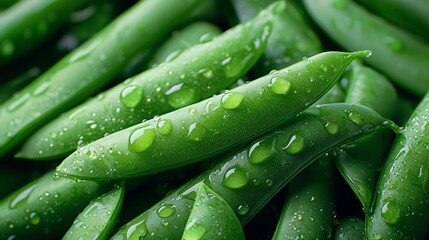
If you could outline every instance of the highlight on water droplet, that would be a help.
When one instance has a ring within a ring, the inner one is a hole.
[[[264,139],[253,144],[250,148],[248,152],[248,156],[250,164],[259,164],[265,162],[270,159],[275,155],[275,150],[273,145],[274,141],[269,141],[269,139]]]
[[[35,96],[39,96],[46,92],[49,88],[50,88],[51,84],[50,82],[45,82],[41,83],[33,92],[34,97]]]
[[[200,36],[199,41],[199,43],[206,43],[212,41],[214,39],[214,35],[213,34],[209,32],[210,33],[206,33]]]
[[[358,125],[361,125],[363,122],[362,118],[359,113],[351,111],[350,111],[348,115],[349,119],[354,123]]]
[[[333,135],[337,133],[338,131],[338,125],[334,123],[330,122],[329,122],[325,124],[326,131],[330,134]]]
[[[289,91],[291,87],[291,82],[286,79],[282,77],[273,77],[271,80],[270,84],[268,86],[269,89],[272,93],[282,95],[286,95]]]
[[[221,99],[221,104],[222,108],[230,110],[238,108],[241,104],[245,96],[240,93],[236,92],[228,92],[223,95]]]
[[[381,215],[385,223],[386,222],[388,224],[395,224],[399,221],[401,216],[401,212],[400,208],[396,206],[395,202],[391,201],[387,201],[382,207],[381,211]]]
[[[166,119],[162,120],[157,123],[157,127],[158,131],[161,135],[169,135],[171,133],[172,129],[172,125],[170,120]]]
[[[175,206],[172,204],[165,204],[160,207],[157,212],[158,216],[162,218],[167,218],[172,216],[176,211]]]
[[[156,137],[156,131],[154,127],[150,126],[146,126],[146,127],[139,128],[133,131],[132,132],[129,137],[129,142],[128,147],[130,151],[138,153],[138,152],[142,152],[146,150],[150,147],[151,147]]]
[[[40,220],[40,216],[37,213],[33,212],[30,215],[30,220],[31,224],[35,225],[39,224],[41,219]]]
[[[305,144],[305,139],[302,132],[300,131],[296,131],[291,137],[287,145],[283,148],[288,154],[292,155],[300,153],[304,148]]]
[[[141,102],[143,95],[143,90],[141,87],[133,85],[132,85],[124,88],[121,92],[120,96],[120,100],[123,105],[128,108],[135,108]]]
[[[202,140],[205,134],[206,128],[206,127],[198,123],[194,123],[189,126],[188,131],[186,138],[187,139],[191,141],[195,141],[197,142]]]
[[[10,202],[9,207],[10,209],[14,209],[25,204],[32,191],[35,189],[36,185],[37,184],[34,184],[25,189],[21,190]]]
[[[199,100],[198,97],[197,91],[189,86],[185,85],[184,83],[180,83],[171,87],[170,89],[165,92],[167,93],[165,93],[168,104],[172,107],[176,109],[189,105]]]
[[[249,210],[249,206],[246,204],[240,204],[237,210],[237,213],[240,215],[245,215]]]
[[[28,94],[23,94],[23,95],[16,98],[17,99],[11,102],[7,107],[7,111],[12,112],[20,108],[30,97],[31,96],[27,93]]]
[[[203,225],[194,222],[190,222],[192,223],[188,224],[184,232],[182,239],[185,240],[199,240],[203,238],[207,230],[206,229]]]
[[[222,184],[226,187],[232,189],[236,189],[241,188],[247,185],[249,180],[247,174],[241,167],[237,166],[236,167],[232,167],[226,171]]]

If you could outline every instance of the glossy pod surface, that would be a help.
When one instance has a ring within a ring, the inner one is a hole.
[[[343,47],[350,51],[356,50],[364,48],[372,51],[374,55],[370,58],[365,60],[371,65],[386,74],[387,77],[403,88],[417,96],[422,97],[429,89],[429,71],[428,64],[429,46],[416,38],[411,34],[395,26],[378,16],[374,15],[350,0],[304,0],[304,1],[309,12],[317,24],[333,39]]]
[[[244,234],[239,221],[233,210],[224,199],[207,187],[204,183],[200,183],[196,195],[192,210],[186,224],[182,238],[182,240],[208,240],[212,239],[225,240],[231,239],[238,240],[245,240]]]
[[[57,170],[60,174],[83,179],[117,179],[153,173],[200,161],[256,138],[271,130],[295,115],[316,101],[334,85],[350,62],[355,58],[368,56],[367,50],[353,53],[337,52],[327,52],[311,57],[289,67],[253,81],[220,95],[161,116],[105,137],[81,148],[64,160]]]
[[[178,239],[181,235],[191,210],[199,183],[203,182],[225,200],[236,213],[243,225],[248,221],[288,182],[313,161],[331,149],[366,134],[379,130],[385,126],[385,119],[370,109],[364,107],[345,104],[334,104],[330,105],[321,105],[310,109],[296,118],[294,122],[254,142],[243,149],[235,153],[185,185],[121,228],[112,239],[169,239]]]
[[[175,57],[169,61],[129,79],[88,101],[65,113],[38,131],[25,144],[17,156],[33,159],[48,159],[67,155],[77,149],[79,145],[85,145],[106,135],[140,123],[144,120],[197,102],[209,97],[227,87],[251,68],[261,54],[264,48],[271,30],[271,12],[265,11],[260,16],[249,22],[232,29],[211,41],[197,45],[182,52],[178,52]],[[189,116],[189,112],[184,115]]]
[[[374,206],[371,212],[367,217],[366,221],[367,237],[370,239],[426,239],[428,236],[427,227],[429,223],[429,163],[428,159],[429,151],[429,95],[425,95],[427,96],[422,100],[400,134],[399,133],[388,156],[387,161],[383,168],[377,183]]]
[[[59,177],[51,171],[12,194],[5,198],[0,203],[0,239],[14,238],[19,239],[26,239],[37,236],[39,238],[58,238],[66,231],[80,211],[94,198],[103,193],[108,188],[105,184],[88,181],[76,181]]]
[[[340,222],[335,233],[334,240],[361,240],[366,239],[365,236],[365,224],[364,220],[357,218],[352,217],[341,220]]]
[[[77,217],[70,228],[62,239],[64,240],[83,239],[107,239],[112,231],[120,212],[124,198],[125,188],[124,184],[120,185],[116,185],[113,190],[92,200],[88,206]]]
[[[166,34],[176,25],[178,21],[184,18],[189,11],[202,2],[202,0],[179,1],[173,0],[148,0],[139,2],[116,19],[99,33],[77,49],[69,54],[7,102],[0,106],[0,155],[4,155],[39,127],[59,114],[80,102],[87,97],[95,93],[103,86],[110,82],[135,55],[149,47]]]

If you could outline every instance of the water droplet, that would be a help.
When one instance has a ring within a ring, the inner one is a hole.
[[[302,151],[304,147],[305,143],[304,140],[305,140],[303,135],[302,132],[299,131],[294,134],[293,134],[288,143],[283,149],[289,154],[292,155],[296,154]]]
[[[19,97],[7,106],[7,111],[12,112],[16,110],[22,106],[30,97],[30,95],[29,94],[25,94]]]
[[[246,64],[244,64],[239,60],[238,59],[229,57],[229,58],[224,59],[222,62],[222,66],[224,66],[224,73],[226,78],[235,78],[239,77],[239,76]]]
[[[396,224],[400,219],[401,214],[400,210],[401,209],[396,206],[395,202],[391,201],[387,201],[383,206],[381,210],[381,215],[384,221],[389,224]]]
[[[239,215],[245,215],[249,210],[249,206],[246,204],[242,204],[238,207],[237,211]]]
[[[139,238],[147,235],[148,231],[146,224],[146,219],[143,220],[129,227],[126,234],[127,239],[133,239],[138,236]]]
[[[166,57],[165,62],[170,62],[177,58],[182,52],[182,50],[177,50],[172,52]]]
[[[15,49],[14,45],[11,41],[7,40],[6,40],[2,42],[0,46],[0,51],[1,55],[5,56],[7,57],[12,55]]]
[[[254,144],[250,147],[248,156],[250,164],[259,164],[264,162],[271,158],[275,155],[275,151],[273,147],[273,142],[269,142],[265,139]]]
[[[351,111],[348,116],[350,120],[354,123],[358,125],[360,125],[364,122],[363,121],[359,113],[358,113]]]
[[[199,100],[197,92],[192,88],[182,83],[181,83],[171,87],[165,94],[167,99],[168,104],[172,107],[176,109],[189,105]]]
[[[288,93],[290,89],[291,85],[291,82],[286,79],[282,77],[273,77],[271,80],[270,85],[269,83],[268,87],[272,93],[276,94],[280,94],[284,95]]]
[[[73,52],[72,56],[69,59],[69,63],[73,63],[77,61],[81,60],[89,56],[93,50],[97,47],[100,41],[92,41],[94,42],[90,42],[88,46],[84,45]]]
[[[201,141],[205,134],[206,128],[202,125],[198,123],[193,123],[195,124],[191,124],[188,129],[188,133],[186,137],[188,140],[193,141]]]
[[[187,226],[186,228],[182,239],[185,240],[201,240],[206,232],[206,228],[202,225],[198,224],[194,222],[191,222],[190,226]]]
[[[230,92],[225,94],[224,94],[221,99],[221,104],[222,108],[227,109],[235,109],[239,107],[242,102],[245,96],[240,93],[236,92]]]
[[[34,97],[35,96],[39,96],[44,93],[50,88],[51,84],[50,82],[44,82],[38,86],[33,92]]]
[[[40,216],[36,213],[34,212],[30,214],[30,220],[31,224],[35,225],[39,224],[41,219],[40,220]]]
[[[245,171],[241,168],[237,166],[238,167],[233,167],[226,171],[222,184],[226,187],[232,189],[237,189],[246,186],[249,180],[247,175]]]
[[[163,218],[167,218],[172,216],[176,211],[175,206],[171,204],[165,204],[158,209],[157,213],[159,217]]]
[[[124,88],[121,92],[120,96],[120,100],[123,105],[128,108],[135,108],[141,102],[143,95],[143,90],[142,88],[138,86],[132,85],[133,86],[128,86]]]
[[[172,129],[172,125],[170,121],[171,120],[166,119],[165,120],[161,120],[157,125],[158,132],[163,135],[169,135],[171,133]]]
[[[326,124],[325,125],[326,130],[329,134],[333,135],[337,133],[338,131],[338,125],[334,123],[329,122]]]
[[[142,152],[149,148],[153,143],[155,139],[156,135],[156,129],[151,126],[147,126],[145,127],[139,128],[135,130],[130,134],[128,147],[130,151],[138,153],[138,152]]]
[[[11,201],[9,207],[10,209],[14,209],[25,204],[32,191],[35,189],[36,185],[37,184],[35,184],[19,192]]]
[[[403,49],[404,45],[402,41],[398,37],[394,36],[390,36],[385,38],[385,42],[390,49],[395,52],[399,52]]]
[[[328,68],[326,65],[322,64],[321,63],[320,69],[324,72],[325,72],[329,69]]]
[[[212,41],[214,39],[214,35],[211,33],[206,33],[202,35],[201,35],[199,39],[199,43],[206,43]]]

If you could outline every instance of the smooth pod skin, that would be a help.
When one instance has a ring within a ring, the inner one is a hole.
[[[330,239],[332,235],[334,223],[336,216],[334,205],[335,200],[334,193],[334,170],[333,159],[327,155],[319,159],[303,171],[291,182],[288,196],[280,219],[272,240],[291,239]]]
[[[318,38],[292,2],[288,1],[284,1],[286,6],[282,11],[273,18],[273,30],[264,53],[261,58],[255,66],[253,70],[258,77],[268,74],[270,71],[284,68],[302,60],[303,58],[312,56],[322,51],[322,44]],[[240,21],[243,22],[256,15],[262,9],[270,4],[273,0],[266,1],[244,0],[233,0],[232,3]]]
[[[238,240],[244,240],[245,238],[240,222],[234,212],[225,200],[209,188],[204,183],[200,183],[198,188],[193,206],[186,224],[182,238],[182,240],[208,240],[212,239],[225,240],[231,239]]]
[[[366,239],[365,236],[365,221],[359,218],[352,217],[341,220],[340,222],[335,233],[334,240],[362,240]]]
[[[370,109],[365,107],[346,104],[333,104],[314,107],[301,114],[291,123],[239,150],[180,188],[121,228],[112,239],[138,239],[143,236],[143,239],[177,239],[181,236],[192,207],[199,183],[203,182],[224,199],[236,213],[243,225],[247,222],[287,183],[309,164],[331,149],[369,133],[383,128],[385,119]],[[335,131],[327,130],[327,125],[336,126]],[[354,113],[352,119],[350,113]]]
[[[33,0],[31,1],[21,1],[4,11],[0,15],[0,66],[4,65],[21,56],[40,45],[57,31],[61,25],[65,23],[73,11],[90,4],[90,0],[77,0],[73,1],[63,0]]]
[[[253,81],[225,93],[164,115],[115,133],[82,147],[64,160],[57,170],[62,175],[84,179],[120,179],[140,175],[145,175],[181,166],[203,160],[254,139],[273,129],[291,118],[316,101],[335,84],[347,66],[353,59],[366,56],[368,52],[363,51],[354,53],[336,52],[328,52],[317,55],[284,69]]]
[[[133,57],[151,46],[170,31],[181,19],[185,18],[187,13],[202,2],[202,0],[192,0],[186,1],[166,0],[162,1],[154,0],[146,0],[139,2],[116,19],[95,36],[65,57],[29,85],[19,92],[11,99],[0,106],[0,156],[5,154],[16,146],[42,125],[96,92],[116,77]]]
[[[427,227],[429,223],[429,160],[428,162],[429,148],[429,94],[420,103],[407,123],[402,131],[397,135],[378,180],[373,209],[366,219],[366,231],[368,239],[427,239],[428,235]]]
[[[335,157],[337,166],[340,172],[346,181],[362,204],[364,212],[369,212],[372,206],[373,200],[373,196],[375,191],[377,178],[390,148],[393,137],[391,131],[378,132],[349,144],[336,151]],[[347,97],[345,101],[348,103],[358,104],[369,107],[376,111],[383,116],[390,119],[397,108],[397,95],[396,91],[389,81],[383,76],[370,68],[357,64],[353,66]]]
[[[429,1],[425,0],[359,0],[357,1],[361,3],[373,11],[382,16],[411,31],[421,35],[428,39],[429,39],[429,16],[428,12],[429,6]]]
[[[107,193],[96,198],[79,214],[71,227],[67,232],[62,239],[64,240],[83,239],[101,239],[99,240],[107,239],[112,231],[121,210],[123,200],[125,191],[125,183],[120,185],[115,185],[114,189]]]
[[[22,158],[35,159],[52,159],[65,156],[76,150],[78,146],[90,143],[111,133],[130,127],[155,116],[160,115],[205,99],[227,87],[248,71],[262,54],[264,48],[271,30],[271,12],[265,11],[260,16],[249,22],[232,29],[209,42],[200,44],[186,50],[171,60],[131,78],[109,90],[65,113],[38,131],[26,142],[17,156]]]
[[[217,26],[207,22],[194,22],[186,27],[173,33],[170,39],[169,39],[159,48],[150,61],[149,66],[153,67],[158,65],[164,62],[168,62],[176,57],[184,50],[198,44],[212,41],[214,37],[220,35],[222,31]]]
[[[429,89],[429,70],[428,66],[429,46],[405,31],[393,25],[387,21],[367,11],[362,7],[350,0],[304,0],[307,9],[315,21],[330,37],[347,50],[351,51],[364,48],[372,51],[373,57],[364,60],[385,74],[391,80],[404,89],[417,96],[422,97]]]
[[[43,176],[32,182],[0,201],[0,239],[7,239],[13,236],[17,239],[26,239],[37,236],[37,238],[54,239],[63,235],[81,210],[94,198],[100,195],[108,189],[108,185],[101,183],[86,181],[78,181],[62,178],[52,172],[48,172]]]

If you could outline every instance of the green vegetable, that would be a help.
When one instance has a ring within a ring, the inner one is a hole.
[[[352,217],[341,220],[334,237],[335,240],[362,240],[366,239],[365,236],[365,223],[362,219]]]
[[[18,239],[39,238],[57,238],[63,235],[79,212],[83,210],[90,201],[101,194],[106,190],[108,185],[89,181],[76,181],[59,177],[51,171],[0,201],[0,239],[7,239],[13,236]]]
[[[268,41],[268,43],[263,55],[260,60],[256,65],[254,69],[257,76],[261,76],[266,74],[275,69],[281,69],[300,61],[305,57],[310,57],[322,51],[321,43],[315,34],[305,21],[292,2],[288,2],[282,1],[285,6],[283,10],[273,18],[273,31]],[[269,5],[273,0],[264,1],[246,0],[233,0],[232,3],[241,23],[256,15],[260,10]]]
[[[0,107],[0,156],[6,154],[46,122],[95,93],[114,78],[128,62],[134,56],[152,45],[171,30],[179,20],[185,17],[188,11],[202,2],[202,0],[190,0],[185,2],[173,0],[146,0],[138,3],[111,23],[94,37],[65,57],[58,63]]]
[[[200,183],[196,195],[192,210],[186,224],[182,238],[182,240],[193,240],[198,239],[202,240],[217,239],[232,239],[236,240],[245,239],[244,234],[239,221],[233,210],[224,199],[207,187],[204,183]]]
[[[81,148],[64,160],[57,170],[61,175],[85,179],[119,179],[158,172],[203,160],[261,136],[288,120],[319,99],[339,78],[347,66],[353,59],[368,55],[368,50],[354,53],[336,52],[328,52],[317,55],[284,69],[248,83],[223,94],[161,116],[102,138]]]
[[[375,133],[343,147],[336,152],[336,163],[340,172],[362,204],[364,212],[369,212],[372,206],[374,192],[375,192],[377,178],[379,174],[379,170],[382,166],[391,145],[392,133],[389,131]],[[371,69],[358,64],[353,66],[346,102],[363,105],[371,108],[386,118],[390,118],[396,109],[397,95],[395,89],[385,77]]]
[[[365,107],[346,104],[333,104],[314,107],[296,117],[293,122],[258,140],[233,154],[183,186],[121,228],[112,239],[137,239],[143,235],[147,239],[178,239],[181,235],[194,200],[199,183],[203,182],[224,199],[236,213],[243,225],[247,222],[289,181],[308,165],[326,152],[347,142],[385,127],[385,119],[370,109]],[[328,131],[327,126],[337,126],[336,131]]]
[[[85,145],[107,135],[142,122],[143,119],[148,119],[194,103],[209,97],[230,85],[247,71],[256,61],[263,51],[271,26],[270,13],[266,12],[252,21],[234,28],[209,42],[197,45],[184,51],[173,59],[155,68],[151,69],[131,78],[109,90],[65,113],[35,133],[25,144],[17,156],[32,159],[50,159],[66,156],[77,149],[79,145]],[[258,42],[259,46],[254,46],[254,42]]]
[[[367,237],[370,239],[425,239],[428,233],[427,228],[429,221],[429,163],[428,159],[429,149],[429,130],[428,126],[429,122],[429,95],[426,95],[417,108],[403,129],[398,135],[388,156],[386,164],[383,167],[377,184],[377,188],[375,196],[374,206],[371,212],[367,217],[366,221]]]
[[[124,184],[120,185],[117,185],[109,192],[92,200],[91,202],[76,219],[71,227],[63,238],[63,240],[76,239],[107,239],[113,228],[120,212],[124,196],[125,189]]]
[[[272,240],[285,239],[330,239],[336,215],[334,207],[334,171],[332,158],[324,156],[318,160],[294,178],[290,186],[288,197]]]
[[[366,59],[369,64],[386,74],[387,77],[406,90],[420,97],[424,95],[429,89],[429,70],[428,66],[429,46],[417,39],[412,35],[391,24],[385,20],[377,16],[372,14],[350,0],[304,0],[306,6],[309,12],[316,22],[329,36],[346,49],[350,51],[356,50],[364,48],[373,51],[373,57]]]
[[[29,1],[20,1],[1,13],[0,16],[0,65],[4,65],[21,56],[38,46],[55,33],[68,18],[72,12],[90,3],[90,0],[76,0],[72,1],[66,0],[33,0]]]

